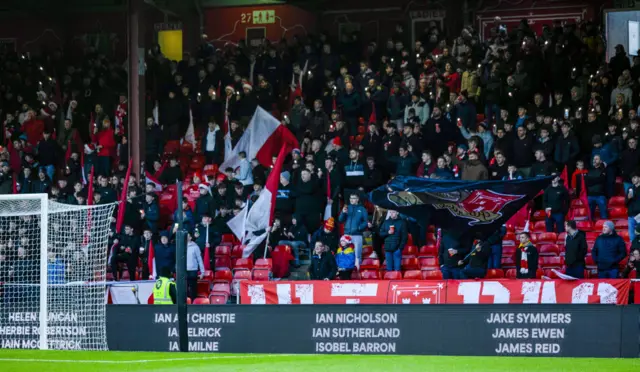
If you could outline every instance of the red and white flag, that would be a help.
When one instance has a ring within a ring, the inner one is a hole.
[[[152,175],[149,171],[145,171],[145,179],[146,184],[153,184],[154,186],[154,191],[157,192],[161,192],[162,190],[162,185],[154,175]]]
[[[149,272],[153,279],[157,278],[156,271],[155,255],[153,242],[151,239],[149,243],[148,257],[148,261],[147,263]],[[146,280],[148,278],[142,278]]]
[[[248,160],[257,159],[264,167],[270,167],[272,163],[272,155],[278,152],[278,150],[286,146],[289,151],[298,146],[298,142],[294,135],[278,120],[265,110],[258,106],[246,130],[234,148],[230,151],[228,157],[225,153],[225,160],[219,169],[224,169],[228,167],[235,169],[240,165],[240,159],[238,154],[243,150],[246,154]]]
[[[194,126],[193,116],[191,108],[189,108],[189,119],[190,119],[188,127],[183,140],[193,145],[194,151],[196,147],[196,142]]]

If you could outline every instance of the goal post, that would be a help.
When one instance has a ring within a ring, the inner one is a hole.
[[[47,194],[19,194],[15,195],[0,195],[0,348],[76,349],[85,350],[106,350],[106,271],[110,222],[116,203],[93,206],[68,205],[48,200]]]

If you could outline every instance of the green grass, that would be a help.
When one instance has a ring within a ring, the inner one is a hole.
[[[135,352],[82,352],[15,350],[0,350],[0,370],[4,372],[79,372],[120,372],[124,371],[165,372],[185,371],[194,372],[208,371],[225,372],[301,372],[402,372],[406,371],[425,372],[429,371],[464,372],[497,371],[505,372],[562,371],[570,372],[607,371],[607,372],[640,371],[640,359],[596,359],[560,358],[473,357],[411,356],[296,355],[220,354],[194,354]]]

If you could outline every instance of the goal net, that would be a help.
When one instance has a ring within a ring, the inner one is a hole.
[[[0,195],[0,348],[107,350],[106,327],[106,268],[109,228],[115,204],[91,206],[76,206],[49,201],[46,194]]]

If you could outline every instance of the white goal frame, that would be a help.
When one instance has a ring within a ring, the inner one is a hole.
[[[48,293],[48,285],[47,281],[48,275],[48,268],[47,264],[48,254],[48,194],[9,194],[7,195],[0,195],[0,200],[14,201],[35,200],[40,200],[40,262],[39,273],[40,277],[39,300],[39,350],[48,350],[48,303],[47,299]],[[0,211],[0,216],[4,216],[4,212]]]

